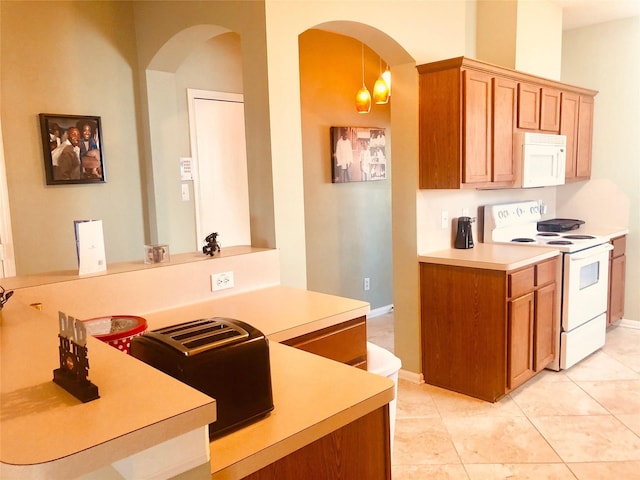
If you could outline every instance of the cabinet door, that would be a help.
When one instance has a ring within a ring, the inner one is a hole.
[[[463,74],[464,89],[463,146],[463,183],[487,183],[491,181],[492,176],[491,165],[492,151],[491,138],[492,99],[491,90],[491,76],[478,72],[466,70]]]
[[[536,372],[542,370],[554,360],[556,352],[556,330],[556,284],[552,283],[536,291],[535,297],[535,324],[534,347],[534,363]]]
[[[625,254],[612,259],[610,266],[609,304],[608,315],[608,323],[610,324],[622,318],[624,314],[624,298],[625,282],[626,258]]]
[[[560,134],[566,135],[567,139],[566,150],[566,165],[565,178],[567,181],[574,180],[576,176],[577,135],[578,119],[579,97],[577,94],[562,92],[561,99],[561,107]]]
[[[508,360],[507,383],[507,388],[512,389],[523,383],[533,375],[533,361],[534,307],[534,293],[532,292],[509,302],[508,324],[509,328],[508,337],[508,349],[507,354]]]
[[[540,125],[539,117],[540,109],[540,87],[534,85],[523,83],[518,84],[518,127],[522,129],[527,129],[538,130]]]
[[[493,78],[493,85],[493,179],[494,182],[513,182],[515,179],[515,166],[513,152],[514,132],[516,128],[517,98],[517,82],[502,78]]]
[[[579,101],[577,139],[576,166],[576,179],[589,179],[591,172],[592,148],[593,121],[594,105],[594,97],[580,96]]]
[[[540,106],[541,110],[540,115],[540,130],[552,133],[558,133],[560,128],[560,120],[561,104],[560,91],[552,88],[543,87],[541,90],[541,102]]]

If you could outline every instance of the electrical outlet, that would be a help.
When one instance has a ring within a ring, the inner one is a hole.
[[[444,229],[448,228],[449,226],[449,216],[448,211],[442,211],[441,214],[441,228]]]
[[[365,291],[369,291],[370,289],[370,279],[369,277],[365,277],[364,280],[363,287]]]
[[[232,270],[228,272],[224,272],[211,275],[212,290],[213,292],[221,290],[233,288],[234,286],[234,275]]]
[[[469,216],[469,209],[467,208],[462,208],[462,216]]]
[[[184,184],[181,184],[181,195],[182,201],[189,201],[190,197],[189,192],[189,186],[190,185],[182,183]]]

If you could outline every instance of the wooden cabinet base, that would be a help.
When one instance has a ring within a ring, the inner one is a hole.
[[[313,479],[352,480],[391,480],[391,471],[388,404],[300,449],[264,468],[246,477],[245,480],[290,480]]]
[[[281,342],[287,345],[343,363],[367,370],[366,325],[366,317],[362,316],[351,320]]]

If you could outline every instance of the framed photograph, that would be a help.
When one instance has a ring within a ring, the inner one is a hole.
[[[332,162],[332,183],[342,183],[381,180],[387,179],[386,166],[387,162],[385,129],[373,127],[330,127]]]
[[[47,185],[79,184],[88,183],[100,183],[105,182],[105,178],[101,121],[99,116],[88,116],[53,114],[39,114]]]

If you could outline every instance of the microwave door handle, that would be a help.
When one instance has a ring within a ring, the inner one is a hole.
[[[585,259],[593,256],[598,254],[613,250],[613,245],[607,243],[592,248],[588,248],[578,254],[570,254],[570,261],[577,261]]]

